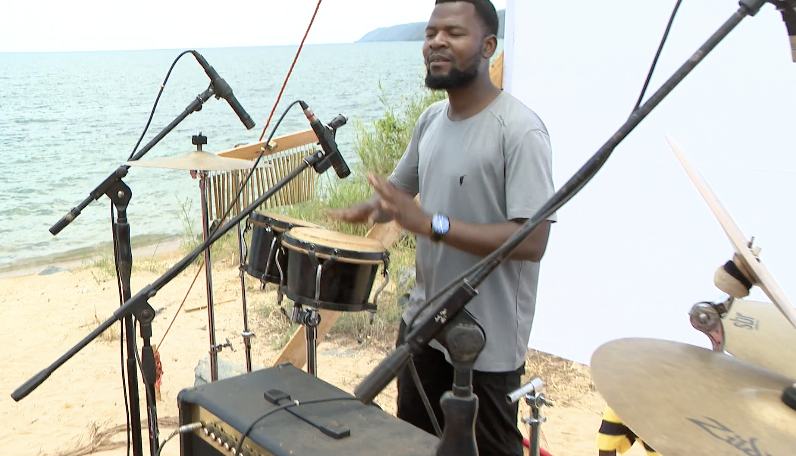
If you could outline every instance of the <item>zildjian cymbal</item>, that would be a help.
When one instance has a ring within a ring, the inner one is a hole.
[[[734,299],[727,314],[722,320],[724,332],[724,348],[727,353],[757,366],[782,374],[791,378],[796,378],[796,334],[796,330],[773,304],[761,302]]]
[[[215,154],[204,151],[193,151],[185,154],[173,157],[156,158],[147,160],[137,160],[125,162],[131,166],[202,171],[227,171],[234,170],[249,169],[254,166],[254,161],[220,157]],[[260,167],[269,167],[273,165],[261,161],[258,165]]]
[[[796,411],[781,401],[782,393],[795,382],[791,378],[758,367],[724,353],[672,341],[638,338],[630,338],[611,341],[599,347],[591,358],[592,377],[601,395],[627,426],[646,443],[663,456],[768,456],[793,455],[796,448]]]
[[[666,137],[676,156],[718,220],[731,242],[737,253],[734,257],[735,262],[741,262],[737,266],[749,274],[753,280],[755,285],[759,286],[772,302],[785,316],[792,326],[796,327],[796,309],[792,306],[782,290],[764,265],[751,250],[751,243],[746,239],[738,226],[696,169],[687,161],[680,147],[671,138]]]

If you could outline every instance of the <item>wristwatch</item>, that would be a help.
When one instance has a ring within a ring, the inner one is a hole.
[[[440,214],[434,214],[432,218],[431,225],[431,231],[430,240],[434,242],[439,242],[445,234],[447,234],[450,228],[450,222],[448,217],[444,215]]]

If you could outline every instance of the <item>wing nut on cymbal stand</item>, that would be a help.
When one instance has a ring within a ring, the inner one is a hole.
[[[695,329],[705,334],[711,342],[713,351],[724,352],[724,330],[722,320],[727,314],[734,298],[730,298],[722,303],[700,302],[694,305],[689,312],[690,322]]]

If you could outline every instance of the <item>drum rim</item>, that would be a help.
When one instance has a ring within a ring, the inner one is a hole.
[[[378,264],[387,263],[389,254],[388,250],[382,246],[383,250],[379,252],[367,251],[358,251],[342,248],[331,247],[327,245],[313,243],[299,239],[291,235],[291,231],[289,230],[282,235],[281,240],[282,246],[289,250],[300,253],[309,254],[310,250],[314,251],[316,256],[320,258],[328,259],[335,255],[340,262],[352,264]],[[311,227],[299,227],[302,228],[313,228]]]
[[[327,228],[321,225],[311,222],[304,221],[287,215],[268,212],[255,211],[250,214],[249,220],[251,224],[260,227],[266,227],[270,226],[273,228],[284,232],[293,227],[317,228],[326,230]],[[278,217],[284,217],[299,221],[307,225],[298,225],[292,222],[277,218]]]

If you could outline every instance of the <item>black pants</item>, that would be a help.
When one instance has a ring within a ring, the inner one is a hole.
[[[521,386],[521,376],[524,369],[501,373],[473,371],[473,389],[478,398],[478,412],[476,422],[476,440],[480,456],[523,456],[522,435],[517,427],[518,411],[518,404],[508,404],[505,398],[507,394]],[[441,429],[444,429],[444,418],[440,405],[440,400],[444,392],[452,389],[454,368],[447,362],[443,353],[431,347],[426,347],[422,352],[414,355],[413,360],[424,391],[428,398]],[[398,391],[398,404],[397,417],[429,433],[436,435],[430,418],[424,405],[409,368],[402,369],[397,379]],[[402,344],[405,330],[405,323],[401,321],[397,345]]]

